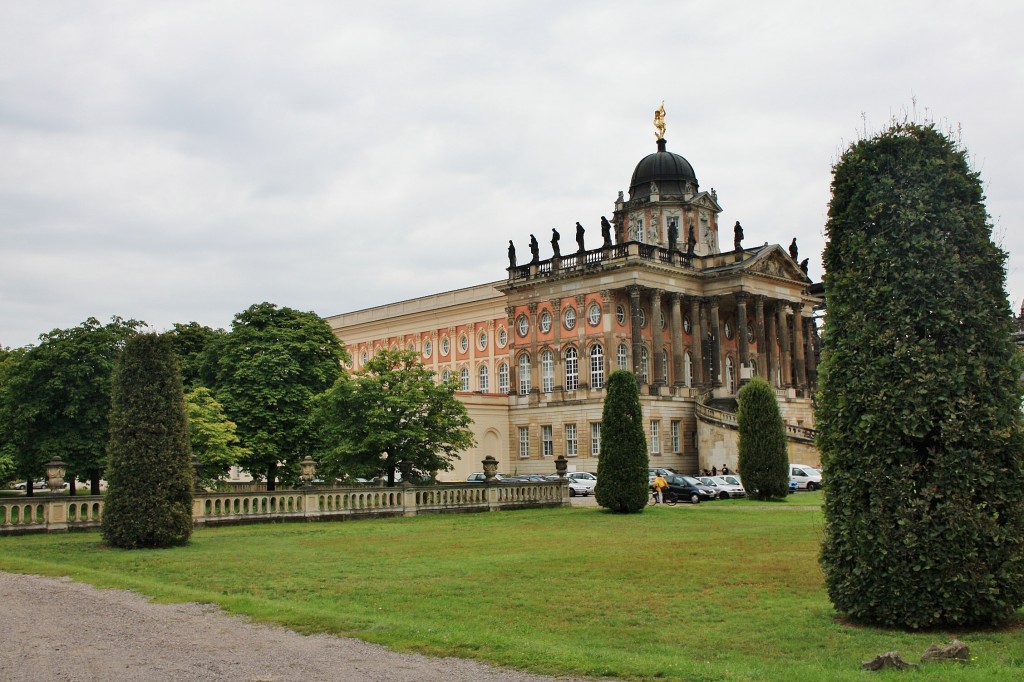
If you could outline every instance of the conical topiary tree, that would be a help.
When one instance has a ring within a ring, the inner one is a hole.
[[[998,622],[1012,616],[1024,602],[1024,472],[1021,443],[1021,369],[1011,338],[1011,314],[1004,289],[1006,254],[992,242],[979,175],[970,169],[965,152],[930,125],[902,124],[852,145],[835,165],[824,258],[827,314],[816,419],[824,468],[825,522],[821,562],[829,595],[836,609],[854,618],[891,626],[918,628]]]
[[[738,392],[739,465],[744,487],[751,498],[761,500],[782,499],[788,494],[789,462],[785,427],[778,405],[775,392],[765,380],[759,377],[751,380]]]
[[[128,340],[114,370],[112,384],[111,434],[108,452],[109,462],[106,477],[109,485],[102,522],[102,535],[108,545],[123,548],[164,547],[186,544],[191,534],[193,475],[181,376],[171,339],[165,335],[144,334]]]
[[[609,375],[603,407],[601,426],[600,455],[598,466],[598,480],[595,490],[596,501],[601,506],[618,513],[634,513],[642,511],[646,505],[648,494],[648,452],[637,383],[633,374],[625,370],[616,370]]]

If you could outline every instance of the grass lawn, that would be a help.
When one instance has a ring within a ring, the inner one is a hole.
[[[862,673],[859,662],[894,649],[913,662],[932,643],[945,643],[955,635],[968,644],[976,660],[966,666],[925,665],[914,680],[1003,680],[1024,678],[1024,616],[1009,630],[912,633],[846,625],[838,622],[824,591],[817,555],[821,531],[820,493],[800,493],[769,509],[740,500],[647,509],[642,515],[621,516],[586,507],[329,523],[261,525],[197,530],[189,547],[155,551],[125,551],[102,548],[99,533],[0,538],[0,570],[68,576],[99,586],[133,589],[162,601],[201,601],[304,632],[327,632],[362,638],[401,650],[475,658],[544,673],[607,675],[630,679],[726,680],[862,680],[891,673]]]

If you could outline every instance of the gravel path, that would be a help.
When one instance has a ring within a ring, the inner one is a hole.
[[[577,678],[552,678],[490,667],[473,661],[396,653],[358,640],[325,635],[305,636],[282,628],[251,623],[244,618],[227,615],[214,606],[194,603],[166,605],[149,603],[144,596],[121,590],[101,590],[65,579],[0,573],[3,634],[0,644],[0,681],[13,682],[46,680],[61,681],[134,682],[220,680],[259,682],[335,680],[349,682],[550,682]]]

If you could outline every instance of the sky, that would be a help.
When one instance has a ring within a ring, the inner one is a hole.
[[[1024,3],[1010,1],[698,2],[502,1],[360,2],[339,1],[129,2],[7,0],[0,4],[0,346],[24,347],[51,330],[118,316],[146,321],[155,331],[189,321],[226,329],[235,314],[263,300],[327,316],[504,279],[510,238],[524,255],[532,232],[548,258],[551,227],[571,241],[576,220],[587,228],[587,245],[599,245],[600,225],[640,159],[656,150],[652,112],[665,101],[668,149],[691,162],[703,190],[717,190],[726,249],[735,220],[744,224],[745,245],[797,242],[814,280],[820,280],[832,166],[849,144],[898,120],[932,121],[961,141],[983,181],[995,240],[1009,253],[1006,293],[1015,311],[1024,297],[1024,185],[1016,177],[1024,151],[1019,115],[1024,109]]]

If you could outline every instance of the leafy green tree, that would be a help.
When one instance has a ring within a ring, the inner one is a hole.
[[[437,383],[434,372],[421,364],[417,353],[405,350],[382,350],[351,378],[344,374],[330,390],[315,400],[312,416],[319,445],[318,460],[325,476],[374,476],[386,474],[389,486],[394,485],[398,463],[409,462],[413,475],[430,477],[435,472],[452,470],[452,459],[459,459],[459,451],[473,446],[474,440],[469,426],[471,422],[464,404],[455,397],[457,385],[454,377],[445,383]]]
[[[179,365],[172,340],[166,335],[142,334],[128,341],[114,372],[112,390],[110,460],[107,472],[108,486],[102,522],[102,534],[105,542],[112,546],[126,549],[183,545],[188,542],[192,529],[193,476],[187,423]]]
[[[193,456],[200,460],[200,483],[204,486],[211,486],[226,475],[229,470],[248,453],[240,444],[240,440],[236,433],[236,425],[228,419],[221,405],[205,387],[199,387],[185,395],[185,404],[188,421],[190,446]]]
[[[269,490],[275,490],[278,477],[289,483],[297,480],[299,462],[310,453],[309,412],[313,396],[328,390],[342,373],[341,363],[348,360],[346,351],[324,320],[312,312],[303,312],[262,302],[236,315],[229,333],[209,344],[203,353],[209,386],[229,417],[237,426],[237,431],[247,452],[239,463],[256,478],[266,479]]]
[[[932,126],[904,123],[852,145],[835,166],[824,256],[827,322],[819,382],[817,423],[825,475],[825,530],[821,559],[830,598],[839,611],[861,620],[912,628],[989,623],[1008,619],[1024,602],[1024,471],[1021,454],[1021,364],[1011,341],[1011,315],[1004,290],[1006,254],[993,243],[979,176],[969,168],[966,153]]]
[[[14,352],[14,364],[4,373],[0,399],[0,410],[4,415],[6,440],[13,449],[18,475],[29,478],[43,475],[45,462],[59,455],[67,465],[67,475],[72,484],[77,477],[90,479],[92,494],[100,494],[99,482],[106,462],[106,448],[109,435],[110,379],[115,361],[126,340],[134,336],[145,323],[113,317],[108,324],[102,325],[93,317],[76,327],[55,330],[41,336],[39,345]]]
[[[787,442],[784,422],[781,415],[774,389],[763,379],[758,377],[753,379],[739,390],[737,419],[739,434],[739,469],[742,473],[744,486],[751,498],[761,500],[783,499],[788,493],[789,465]]]
[[[15,364],[19,358],[19,353],[8,348],[0,347],[0,481],[7,481],[15,472],[15,455],[17,448],[11,437],[10,421],[16,414],[11,410],[7,399],[8,373],[14,371]]]
[[[221,329],[216,330],[199,324],[195,322],[190,322],[186,324],[176,323],[168,334],[172,340],[181,363],[182,370],[182,380],[186,391],[190,391],[200,386],[206,385],[204,375],[208,375],[212,371],[203,364],[210,358],[205,353],[206,349],[226,335],[225,331]]]
[[[601,506],[618,513],[634,513],[644,511],[649,493],[648,486],[648,451],[638,387],[634,374],[625,370],[616,370],[609,375],[602,414],[598,480],[595,490],[596,501]]]

